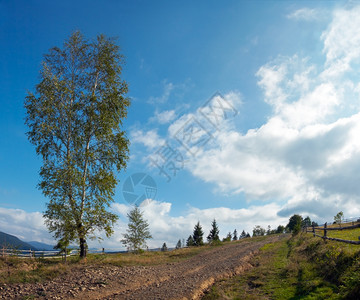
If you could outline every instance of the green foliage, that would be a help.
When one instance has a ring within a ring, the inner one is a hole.
[[[312,222],[309,216],[306,217],[306,218],[302,220],[301,225],[301,227],[308,227],[312,226]]]
[[[341,225],[343,221],[344,217],[343,213],[341,210],[338,214],[337,212],[337,215],[334,216],[334,222]]]
[[[203,239],[203,235],[204,233],[200,224],[200,222],[198,222],[195,226],[194,228],[193,235],[194,246],[200,246],[204,245]]]
[[[276,230],[276,232],[277,234],[282,233],[284,233],[285,229],[285,227],[281,225],[279,225]]]
[[[227,235],[224,239],[223,237],[223,242],[227,242],[231,241],[232,237],[231,231],[230,233],[229,231]]]
[[[140,252],[142,248],[146,248],[146,240],[152,238],[149,230],[149,226],[148,221],[144,220],[143,215],[138,206],[135,206],[127,215],[129,219],[127,233],[123,234],[124,238],[121,242],[126,246],[127,246],[130,251]]]
[[[182,246],[181,239],[179,239],[177,243],[175,248],[178,249],[182,248]]]
[[[266,232],[266,230],[262,227],[260,225],[256,225],[253,229],[253,237],[258,236],[264,236]]]
[[[219,231],[218,226],[215,219],[212,222],[212,227],[209,234],[207,238],[208,242],[211,243],[216,242],[220,240],[219,235]]]
[[[113,201],[114,193],[117,182],[116,172],[126,167],[128,156],[128,140],[124,131],[120,129],[131,101],[124,96],[127,92],[127,84],[121,78],[123,58],[113,39],[100,35],[93,41],[86,40],[80,32],[75,32],[65,42],[62,49],[54,46],[45,56],[40,74],[40,81],[36,86],[36,94],[29,93],[25,100],[26,124],[30,129],[27,134],[31,143],[35,145],[37,154],[42,156],[43,162],[40,173],[42,179],[38,187],[49,200],[44,216],[46,225],[55,238],[70,241],[79,240],[80,256],[86,256],[86,240],[88,236],[95,237],[95,232],[105,231],[107,237],[113,233],[112,228],[117,219],[116,215],[106,210]]]
[[[300,226],[300,230],[301,229],[302,217],[300,215],[294,214],[294,215],[290,217],[289,222],[286,227],[290,230],[291,233],[297,226],[297,230],[298,230]]]
[[[297,225],[296,223],[292,231],[292,235],[294,236],[300,233],[301,231],[301,223],[297,223]]]
[[[190,235],[187,240],[186,242],[186,246],[191,247],[191,246],[195,246],[194,240],[192,235]]]

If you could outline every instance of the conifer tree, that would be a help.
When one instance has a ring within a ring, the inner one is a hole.
[[[194,245],[197,246],[201,246],[205,243],[203,241],[203,237],[204,231],[203,233],[202,226],[200,224],[200,222],[199,222],[195,225],[193,233],[193,237]]]
[[[233,241],[234,241],[238,240],[237,232],[236,228],[233,233]]]
[[[176,245],[176,249],[180,249],[182,246],[181,239],[179,239]]]
[[[143,215],[138,206],[134,206],[136,207],[130,211],[127,215],[129,219],[127,233],[123,235],[124,239],[120,241],[131,250],[137,252],[139,252],[142,248],[146,248],[146,240],[152,238],[150,233],[149,226],[148,222],[143,218]]]
[[[164,252],[168,250],[166,243],[164,242],[161,248],[161,252],[162,251]]]
[[[194,242],[193,237],[194,236],[190,235],[187,240],[186,245],[186,246],[190,247],[195,245]]]
[[[224,242],[231,241],[232,237],[232,236],[231,232],[228,232],[227,236],[224,238],[223,239]]]
[[[215,242],[220,240],[219,237],[219,231],[215,218],[212,222],[212,227],[208,236],[207,239],[209,243]]]
[[[243,230],[240,236],[240,239],[245,238],[247,235],[245,231],[246,230]]]

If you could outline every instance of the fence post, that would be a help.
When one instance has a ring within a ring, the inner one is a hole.
[[[327,235],[327,221],[324,225],[324,236],[326,239]]]
[[[315,238],[315,225],[313,221],[312,226],[313,231],[312,229],[313,235]]]

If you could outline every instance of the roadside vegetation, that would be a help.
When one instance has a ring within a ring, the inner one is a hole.
[[[85,265],[99,266],[104,265],[111,265],[119,267],[130,266],[150,266],[177,262],[188,259],[202,252],[210,250],[214,247],[207,245],[200,247],[193,247],[176,249],[171,251],[142,251],[135,253],[97,254],[88,254],[86,259],[81,259],[77,256],[68,257],[66,264],[61,258],[34,258],[0,257],[0,284],[34,282],[42,282],[53,279],[67,272],[71,272],[75,268],[81,268]]]
[[[360,246],[331,241],[325,241],[318,237],[314,237],[309,233],[300,233],[289,238],[272,244],[268,244],[261,248],[260,253],[252,261],[254,268],[244,274],[219,282],[213,286],[203,299],[359,299],[360,295]],[[360,229],[349,231],[341,231],[341,238],[348,239],[355,235],[360,236]]]

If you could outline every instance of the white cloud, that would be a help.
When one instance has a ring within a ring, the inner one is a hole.
[[[308,8],[305,7],[294,11],[286,16],[288,17],[286,18],[293,19],[299,21],[313,21],[319,18],[319,13],[317,10]]]
[[[228,126],[219,131],[207,148],[202,149],[201,155],[195,157],[187,167],[192,174],[207,182],[215,183],[221,192],[244,193],[249,201],[256,199],[272,200],[278,203],[285,203],[278,213],[283,216],[299,213],[308,214],[318,219],[331,218],[337,210],[343,210],[347,216],[352,216],[358,212],[352,205],[359,203],[360,161],[360,144],[358,136],[360,127],[360,116],[358,102],[358,89],[359,75],[350,72],[360,56],[360,24],[356,17],[360,11],[359,7],[350,10],[339,10],[334,14],[334,18],[329,27],[322,35],[326,60],[324,65],[310,64],[310,58],[302,58],[297,55],[290,57],[280,56],[275,60],[261,67],[257,73],[259,86],[263,89],[265,101],[274,109],[265,125],[242,134],[235,127]],[[345,73],[340,73],[335,76],[329,76],[330,72],[336,70],[339,65]],[[339,34],[343,37],[337,41]]]
[[[170,122],[174,120],[176,116],[175,110],[167,110],[165,111],[160,112],[156,111],[155,114],[155,116],[151,118],[150,117],[150,121],[157,122],[161,124],[165,124]]]
[[[281,207],[276,204],[270,204],[263,206],[252,206],[248,208],[238,209],[233,209],[222,207],[203,209],[193,207],[189,207],[188,211],[183,216],[171,217],[171,212],[172,204],[168,202],[163,202],[147,199],[140,206],[145,219],[149,222],[149,226],[153,239],[148,241],[149,247],[160,247],[165,241],[169,247],[174,247],[179,239],[186,239],[193,231],[195,224],[199,221],[203,228],[205,241],[210,229],[212,220],[215,218],[219,226],[221,237],[225,237],[228,232],[232,232],[235,228],[239,233],[244,230],[252,234],[252,230],[255,225],[260,225],[266,228],[269,224],[273,228],[281,224],[286,225],[288,221],[288,217],[279,217],[277,213]],[[124,216],[131,208],[129,205],[125,211],[125,206],[119,205],[114,205],[114,210]],[[125,233],[127,227],[124,223],[125,227],[116,232],[117,237],[121,236],[120,232]]]
[[[131,132],[131,141],[134,143],[140,143],[142,144],[151,150],[155,148],[160,147],[163,143],[164,145],[165,140],[161,138],[158,134],[156,130],[143,131],[141,130],[135,130]]]
[[[46,243],[53,244],[53,240],[51,236],[47,231],[41,212],[34,212],[30,213],[20,209],[12,209],[4,208],[0,207],[0,225],[1,231],[15,236],[19,238],[24,241],[37,241]]]
[[[344,72],[351,71],[351,64],[355,62],[358,63],[360,55],[360,21],[359,17],[360,11],[360,6],[358,6],[348,10],[342,9],[336,10],[334,13],[333,19],[327,30],[322,35],[322,39],[324,43],[324,52],[326,56],[326,64],[327,68],[324,72],[323,76],[338,76],[343,75]]]

